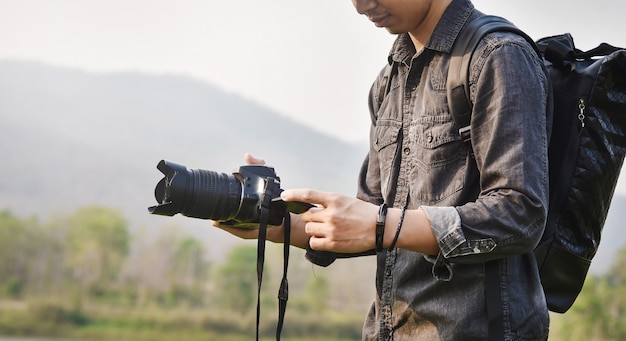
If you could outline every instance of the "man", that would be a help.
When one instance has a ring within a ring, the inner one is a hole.
[[[489,315],[487,311],[487,294],[495,295],[502,317],[496,320],[505,340],[547,340],[549,317],[532,251],[542,235],[548,208],[548,172],[547,149],[551,104],[549,84],[540,61],[529,44],[518,35],[497,32],[487,35],[479,44],[471,64],[469,77],[473,107],[471,126],[471,148],[462,141],[448,109],[446,83],[451,47],[466,21],[482,14],[467,0],[353,0],[356,10],[380,27],[398,36],[389,55],[389,64],[397,65],[397,71],[390,81],[389,92],[381,98],[382,72],[374,83],[369,98],[373,122],[370,135],[370,149],[360,175],[358,199],[306,189],[283,191],[282,200],[311,202],[317,206],[292,219],[292,244],[309,250],[314,260],[318,251],[329,251],[336,256],[347,256],[377,250],[377,296],[364,324],[363,340],[485,340],[489,338]],[[255,238],[255,232],[222,227],[244,238]],[[281,243],[282,229],[269,229],[268,239]],[[495,278],[497,292],[487,292],[486,278]],[[495,273],[488,274],[487,264],[495,264]],[[248,163],[264,162],[247,156]]]

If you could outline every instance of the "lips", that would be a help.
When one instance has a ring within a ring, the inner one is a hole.
[[[377,27],[382,27],[386,26],[387,22],[390,17],[391,16],[386,14],[384,15],[372,15],[368,16],[369,20],[373,22]]]

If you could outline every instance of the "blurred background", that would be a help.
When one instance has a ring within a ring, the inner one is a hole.
[[[212,227],[209,221],[182,217],[150,216],[146,208],[155,204],[153,189],[162,176],[155,166],[162,158],[194,167],[231,174],[240,166],[245,152],[264,158],[280,175],[282,188],[307,187],[353,195],[356,190],[356,177],[367,148],[369,121],[366,92],[383,65],[394,37],[357,14],[349,1],[321,0],[312,2],[233,0],[229,1],[95,0],[0,0],[0,305],[0,340],[28,337],[86,340],[247,340],[254,336],[256,293],[256,242],[242,241]],[[283,337],[292,340],[359,340],[363,318],[374,296],[374,259],[366,258],[339,261],[328,268],[315,267],[303,259],[302,251],[293,249],[289,274],[291,293]],[[622,172],[600,246],[581,297],[567,315],[554,315],[551,340],[625,340],[624,313],[626,309],[626,235],[618,230],[626,219],[626,176]],[[597,0],[591,8],[580,0],[562,2],[474,0],[476,7],[487,13],[505,16],[536,38],[570,32],[579,48],[587,50],[603,42],[626,47],[620,17],[626,6],[619,0]],[[276,293],[282,269],[282,247],[268,244],[262,300],[262,335],[273,339],[276,317]]]

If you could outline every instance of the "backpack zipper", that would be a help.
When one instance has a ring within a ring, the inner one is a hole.
[[[584,111],[586,107],[585,102],[583,99],[579,99],[578,102],[578,107],[579,111],[578,118],[580,122],[581,125],[580,130],[584,129],[585,125],[584,119],[585,121],[585,116]]]

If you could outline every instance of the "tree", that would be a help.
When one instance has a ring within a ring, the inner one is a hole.
[[[250,311],[255,303],[257,283],[256,268],[256,260],[257,254],[256,247],[248,245],[244,245],[233,248],[227,256],[225,263],[217,270],[216,280],[215,295],[218,301],[222,307],[232,309],[242,313]]]
[[[204,281],[207,275],[208,263],[204,258],[205,251],[202,243],[196,239],[191,237],[187,237],[179,241],[174,253],[171,274],[174,284],[173,293],[177,299],[187,299],[191,305],[201,305],[204,293]]]
[[[152,303],[168,306],[173,306],[188,302],[191,306],[199,306],[203,304],[206,291],[206,280],[208,276],[209,261],[205,259],[205,246],[198,240],[182,233],[179,227],[172,225],[152,228],[149,237],[144,229],[135,235],[132,251],[123,271],[123,279],[126,285],[134,288],[133,296],[135,304],[139,306]],[[155,231],[159,232],[154,236]]]
[[[328,280],[325,276],[319,275],[317,276],[311,276],[306,286],[305,296],[308,304],[315,313],[320,313],[327,309],[328,305],[328,298],[330,293]]]
[[[77,209],[74,214],[66,218],[64,222],[67,229],[65,249],[65,266],[70,276],[79,286],[78,298],[80,303],[82,298],[104,291],[114,285],[118,278],[123,263],[129,251],[130,243],[130,238],[125,220],[117,210],[96,206],[92,206]]]
[[[609,319],[606,328],[607,336],[614,340],[626,340],[626,245],[620,249],[617,257],[612,266],[608,274],[608,285],[611,291],[607,297],[606,302],[607,306],[606,308]]]
[[[173,262],[173,255],[175,251],[175,243],[180,239],[179,234],[179,229],[173,226],[165,228],[158,228],[158,234],[155,239],[148,237],[144,229],[135,235],[131,256],[130,255],[123,271],[123,277],[126,284],[135,287],[135,304],[141,306],[151,303],[158,303],[171,289],[172,285],[171,270]]]
[[[610,271],[605,276],[589,276],[586,281],[581,292],[572,308],[566,314],[554,316],[554,326],[551,340],[588,341],[626,340],[626,246],[620,250]]]
[[[33,219],[27,221],[14,216],[10,211],[0,211],[0,294],[4,294],[16,298],[22,294],[29,279],[31,254],[35,249],[31,242],[36,234],[34,230],[37,222]]]

